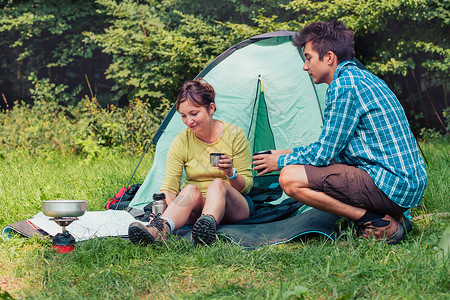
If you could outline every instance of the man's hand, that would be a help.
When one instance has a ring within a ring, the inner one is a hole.
[[[257,171],[258,175],[262,175],[279,170],[277,163],[278,159],[281,155],[292,153],[292,149],[288,149],[286,150],[271,150],[271,154],[261,154],[253,156],[253,165],[256,166],[252,169]]]

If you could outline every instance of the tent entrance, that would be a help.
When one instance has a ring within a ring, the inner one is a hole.
[[[265,150],[276,149],[275,138],[271,127],[264,94],[263,81],[259,74],[257,84],[257,90],[254,102],[252,117],[247,136],[253,153]],[[254,182],[254,186],[261,187],[267,187],[271,184],[278,181],[279,172],[274,172],[266,175],[258,176],[257,172],[253,170]]]

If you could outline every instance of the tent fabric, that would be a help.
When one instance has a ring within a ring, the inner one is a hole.
[[[316,85],[312,82],[307,72],[302,70],[304,61],[291,41],[293,33],[286,31],[279,31],[254,37],[244,41],[228,49],[209,64],[196,78],[203,78],[214,87],[216,94],[216,110],[214,117],[220,120],[235,124],[243,128],[250,140],[252,149],[265,150],[260,148],[285,149],[310,144],[318,139],[323,125],[323,111],[327,84]],[[153,193],[159,192],[165,173],[166,156],[171,143],[175,136],[185,128],[180,116],[173,107],[163,122],[153,139],[156,149],[153,164],[147,176],[130,205],[134,209],[142,209],[146,205],[151,202]],[[278,177],[255,176],[254,180],[256,187],[267,178],[273,178],[276,182]],[[261,137],[271,137],[266,142]]]

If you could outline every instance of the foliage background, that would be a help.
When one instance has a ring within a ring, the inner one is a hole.
[[[180,83],[194,77],[212,60],[229,47],[242,40],[258,34],[282,29],[296,31],[313,21],[341,20],[354,31],[357,56],[370,71],[383,78],[398,96],[404,107],[414,132],[425,138],[441,133],[448,133],[450,113],[448,102],[450,54],[449,43],[450,2],[443,0],[338,0],[320,1],[298,0],[245,0],[199,0],[194,2],[186,0],[98,0],[94,1],[16,0],[2,0],[0,4],[0,38],[1,42],[0,61],[1,147],[8,148],[24,147],[31,150],[42,146],[92,156],[98,151],[97,147],[115,147],[121,151],[131,151],[145,147],[176,96]],[[49,145],[40,145],[43,139],[50,141]],[[57,119],[61,127],[50,123]]]

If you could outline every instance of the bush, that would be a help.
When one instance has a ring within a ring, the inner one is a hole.
[[[59,151],[74,154],[80,154],[90,158],[96,157],[107,151],[118,151],[122,153],[135,154],[141,152],[150,142],[162,119],[170,108],[169,101],[164,98],[157,110],[152,110],[149,104],[140,100],[135,100],[126,108],[120,108],[112,105],[105,108],[100,107],[96,99],[85,97],[75,106],[65,107],[53,101],[36,100],[33,106],[17,103],[13,109],[0,114],[1,118],[0,127],[0,140],[3,150],[24,150],[31,153],[37,153],[41,151]]]

